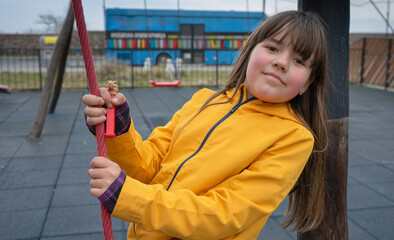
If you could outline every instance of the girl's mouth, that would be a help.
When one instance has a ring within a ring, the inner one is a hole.
[[[280,76],[272,72],[267,72],[269,73],[263,73],[264,75],[271,79],[275,81],[277,81],[284,85],[285,85],[284,81],[282,80]]]

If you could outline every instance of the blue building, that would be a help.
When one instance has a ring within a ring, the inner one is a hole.
[[[105,13],[106,19],[106,26],[107,56],[115,59],[119,61],[131,62],[135,65],[142,65],[147,57],[151,59],[153,64],[166,61],[169,57],[173,60],[181,57],[184,63],[194,63],[217,64],[232,64],[236,56],[239,49],[244,45],[249,33],[253,31],[261,22],[263,14],[259,12],[217,11],[163,10],[125,9],[106,9]]]

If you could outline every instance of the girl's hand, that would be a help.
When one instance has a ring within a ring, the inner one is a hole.
[[[90,163],[91,169],[88,170],[88,174],[92,179],[90,182],[91,189],[90,192],[93,196],[98,198],[104,193],[120,174],[121,170],[119,165],[106,158],[102,157],[95,157]]]
[[[82,101],[87,106],[84,111],[87,116],[87,123],[93,126],[101,123],[106,120],[106,113],[107,111],[105,105],[110,108],[113,106],[119,106],[123,104],[126,100],[125,96],[121,93],[117,93],[112,99],[110,95],[107,88],[100,88],[100,97],[94,95],[88,94],[83,96]]]

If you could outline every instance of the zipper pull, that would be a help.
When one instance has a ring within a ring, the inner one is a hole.
[[[229,111],[232,113],[233,113],[238,109],[241,104],[239,103],[238,103]]]
[[[232,113],[234,113],[238,108],[238,107],[242,105],[243,93],[242,89],[241,91],[240,98],[238,102],[230,111]]]

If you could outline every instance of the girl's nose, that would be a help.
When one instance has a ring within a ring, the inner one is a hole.
[[[281,71],[286,72],[287,72],[289,63],[289,57],[288,55],[283,53],[284,54],[278,54],[276,58],[273,61],[273,66],[280,69]]]

